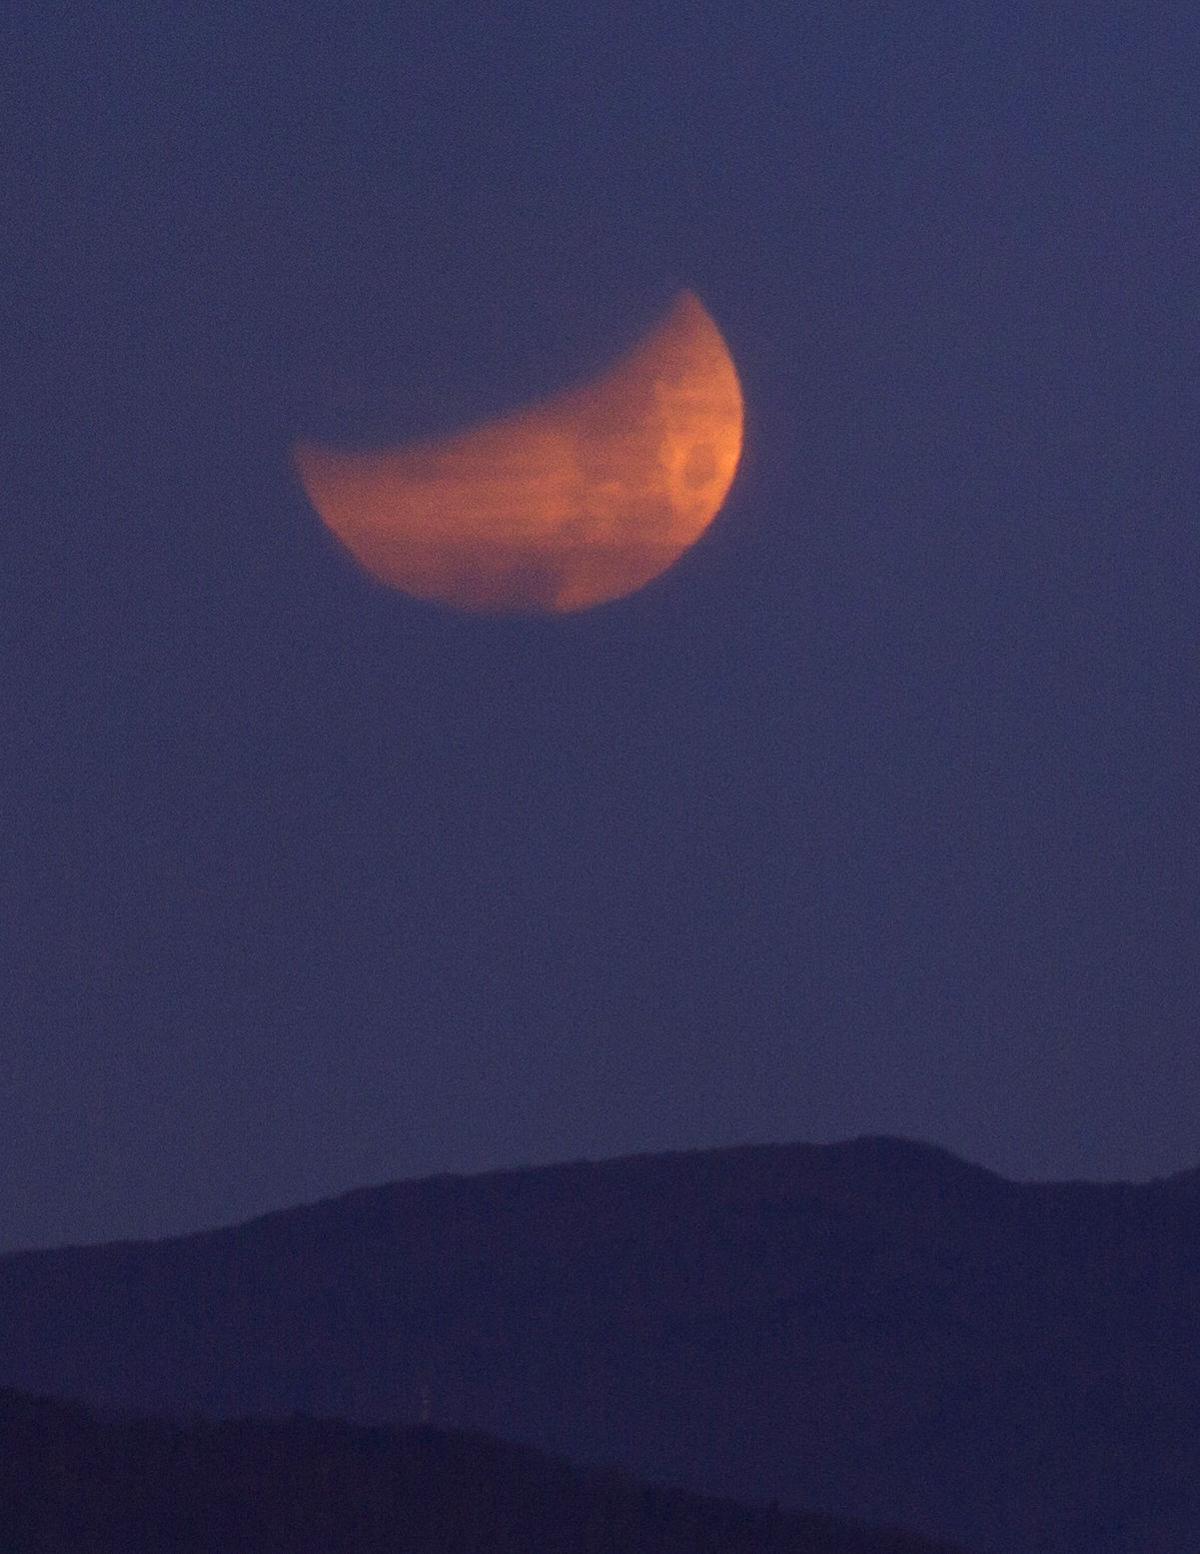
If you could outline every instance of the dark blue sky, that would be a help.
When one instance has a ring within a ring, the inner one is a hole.
[[[0,1245],[174,1231],[392,1176],[654,1148],[890,1131],[925,1137],[1014,1175],[1149,1176],[1200,1162],[1198,999],[1196,130],[1200,52],[1194,5],[611,6],[588,0],[502,15],[499,5],[243,8],[187,20],[175,5],[18,7],[3,41],[10,197],[2,566],[4,1011],[0,1051]],[[372,585],[321,529],[288,469],[296,437],[401,438],[509,408],[588,373],[638,336],[683,284],[697,289],[731,343],[748,399],[747,458],[725,514],[677,568],[633,600],[545,623],[461,618]]]

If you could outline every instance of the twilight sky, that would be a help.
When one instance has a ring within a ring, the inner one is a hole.
[[[5,689],[0,1013],[0,1246],[185,1230],[392,1176],[659,1148],[893,1132],[927,1138],[1013,1175],[1145,1176],[1200,1164],[1197,399],[1195,195],[1200,53],[1195,5],[807,4],[435,4],[272,8],[18,4],[3,25],[6,282],[0,672]],[[747,394],[747,453],[729,505],[697,549],[636,598],[581,616],[539,621],[467,619],[370,582],[321,527],[288,466],[293,441],[425,436],[519,405],[590,373],[646,330],[682,285],[697,290],[729,341]]]

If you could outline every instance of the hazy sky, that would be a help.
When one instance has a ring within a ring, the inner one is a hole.
[[[890,1131],[927,1138],[1014,1175],[1146,1176],[1200,1163],[1197,380],[1195,209],[1200,27],[1194,5],[896,4],[473,6],[181,8],[177,5],[16,6],[3,43],[7,227],[2,594],[3,1020],[0,1032],[0,1245],[186,1229],[397,1175],[659,1148]],[[726,512],[679,566],[632,601],[542,623],[470,619],[416,604],[366,579],[315,519],[288,465],[295,438],[396,439],[442,431],[586,376],[648,327],[680,286],[695,287],[728,338],[747,393],[747,456]]]

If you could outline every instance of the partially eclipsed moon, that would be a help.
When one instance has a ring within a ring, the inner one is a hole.
[[[743,399],[733,362],[718,328],[696,295],[684,291],[661,323],[601,377],[535,406],[449,437],[372,452],[348,452],[310,444],[296,447],[295,462],[308,496],[331,531],[373,576],[412,595],[479,612],[570,613],[630,594],[664,571],[703,533],[720,509],[734,478],[742,447]]]

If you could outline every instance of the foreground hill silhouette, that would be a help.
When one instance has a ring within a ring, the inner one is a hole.
[[[947,1547],[897,1533],[860,1528],[814,1516],[795,1516],[643,1485],[613,1472],[582,1472],[564,1462],[484,1437],[424,1429],[372,1429],[307,1419],[178,1425],[156,1419],[98,1419],[80,1407],[0,1392],[0,1545],[7,1554],[65,1550],[75,1554],[229,1554],[375,1554],[716,1554],[953,1554]]]
[[[930,1147],[871,1138],[833,1147],[754,1147],[397,1184],[173,1241],[22,1253],[0,1259],[0,1383],[155,1412],[305,1413],[412,1422],[426,1389],[437,1424],[478,1430],[699,1491],[894,1524],[1004,1554],[1193,1554],[1200,1545],[1200,1204],[1195,1175],[1146,1185],[1014,1184]]]

